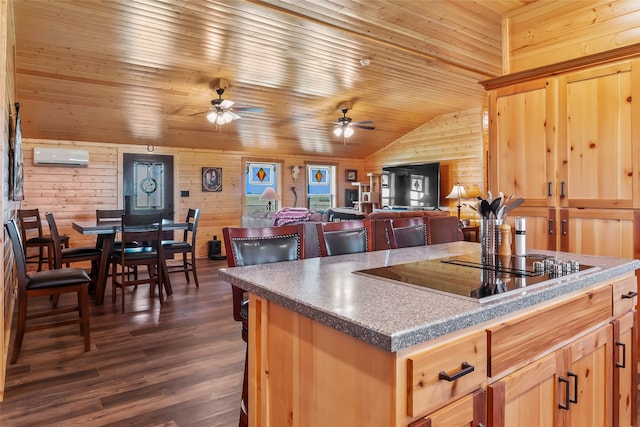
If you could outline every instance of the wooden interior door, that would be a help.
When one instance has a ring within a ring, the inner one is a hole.
[[[174,219],[174,195],[173,172],[173,156],[161,155],[124,153],[123,158],[123,180],[124,208],[126,213],[137,214],[161,213],[163,219]]]

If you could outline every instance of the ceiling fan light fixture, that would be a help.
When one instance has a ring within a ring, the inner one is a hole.
[[[207,120],[212,123],[216,123],[217,117],[218,117],[216,112],[214,111],[210,111],[206,116]]]
[[[354,129],[350,126],[346,126],[344,129],[344,137],[347,138],[351,137],[353,135],[354,131]]]
[[[226,111],[222,113],[222,117],[224,118],[225,122],[225,123],[229,123],[234,120],[234,117],[232,113],[228,111]]]
[[[335,127],[333,130],[334,135],[337,137],[341,136],[342,132],[342,128],[340,127]]]
[[[225,117],[223,113],[217,113],[216,124],[220,125],[224,125],[225,124],[228,122]]]

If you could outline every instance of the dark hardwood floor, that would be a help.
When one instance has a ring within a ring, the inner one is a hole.
[[[240,336],[240,325],[232,319],[230,286],[218,278],[217,269],[226,266],[226,262],[201,259],[198,263],[200,288],[187,284],[183,274],[172,274],[174,292],[161,309],[158,298],[149,299],[148,285],[126,291],[126,313],[120,313],[119,298],[115,305],[111,304],[110,283],[103,307],[91,305],[91,351],[85,353],[77,325],[26,333],[19,361],[8,368],[4,398],[0,405],[0,425],[4,427],[30,426],[187,426],[228,427],[237,425],[238,419],[245,345]],[[49,304],[48,299],[44,298],[36,304]]]

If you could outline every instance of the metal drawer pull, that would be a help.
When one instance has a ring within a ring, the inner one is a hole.
[[[622,297],[623,299],[628,298],[630,299],[635,297],[639,294],[638,293],[634,291],[630,291],[627,293],[622,295]]]
[[[619,368],[623,368],[623,370],[626,366],[626,347],[625,343],[616,340],[615,345],[620,348],[621,348],[622,357],[622,361],[621,363],[616,361],[616,367]]]
[[[569,377],[573,377],[574,379],[574,398],[569,398],[569,402],[572,403],[577,404],[578,402],[578,375],[570,371],[567,372],[567,373]]]
[[[466,362],[462,362],[461,366],[461,370],[450,376],[444,371],[439,372],[439,380],[445,380],[451,382],[457,380],[457,379],[474,371],[474,366]]]
[[[560,402],[558,406],[562,409],[569,410],[569,402],[570,404],[569,395],[569,388],[570,384],[569,380],[561,376],[559,378],[559,382],[564,383],[565,385],[565,401],[564,403]]]

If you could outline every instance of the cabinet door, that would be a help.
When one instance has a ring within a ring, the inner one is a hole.
[[[408,427],[480,427],[486,425],[486,392],[482,389],[477,391],[464,397],[425,417],[412,422]]]
[[[515,217],[521,217],[526,219],[526,245],[528,253],[534,253],[536,249],[541,249],[556,250],[559,244],[557,241],[557,232],[556,209],[543,207],[539,208],[518,207],[507,216],[506,221],[515,230]]]
[[[505,427],[523,425],[525,419],[528,426],[558,426],[557,419],[559,409],[556,394],[556,385],[558,381],[557,366],[557,358],[560,353],[552,353],[488,386],[489,425],[493,427]]]
[[[636,401],[637,379],[636,369],[637,363],[637,311],[632,311],[613,321],[614,347],[615,345],[614,362],[613,385],[613,426],[635,426],[637,421],[637,406]]]
[[[555,167],[554,163],[555,147],[552,118],[546,113],[553,109],[553,96],[549,95],[554,80],[541,80],[533,82],[497,90],[490,95],[490,114],[489,183],[489,189],[493,191],[524,198],[527,206],[554,206],[552,182],[554,181]]]
[[[563,207],[601,207],[631,208],[633,204],[633,180],[635,171],[632,144],[632,81],[631,62],[627,62],[570,75],[562,79],[567,84],[560,83],[561,92],[566,95],[566,111],[562,110],[564,105],[560,100],[560,109],[561,123],[566,124],[566,146],[562,150],[566,160],[559,161],[560,169],[560,200]]]
[[[557,390],[560,404],[567,406],[567,409],[561,410],[561,416],[568,422],[564,425],[579,427],[610,427],[612,422],[612,356],[612,338],[613,334],[611,325],[606,325],[592,332],[568,345],[565,349],[565,358],[563,358],[566,368],[561,369]]]
[[[634,212],[630,210],[604,209],[562,209],[560,213],[560,226],[558,231],[560,235],[560,250],[573,253],[603,256],[634,258]]]

